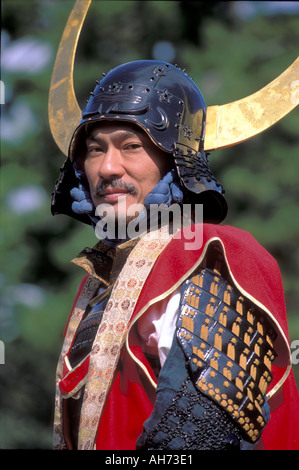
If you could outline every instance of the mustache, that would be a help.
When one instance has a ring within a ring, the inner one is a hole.
[[[104,180],[96,186],[93,196],[95,196],[100,195],[102,191],[106,190],[108,188],[113,188],[124,189],[129,192],[127,193],[133,194],[133,195],[137,193],[136,187],[132,184],[128,183],[125,182],[120,179],[115,179],[111,180]]]

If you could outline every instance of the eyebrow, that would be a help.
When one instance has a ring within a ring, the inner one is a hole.
[[[113,134],[113,141],[114,139],[116,140],[120,138],[127,138],[136,137],[141,138],[142,136],[142,132],[126,130],[119,130],[114,133]],[[87,140],[98,142],[102,141],[102,137],[100,135],[99,137],[91,135],[89,135],[86,137],[86,141]]]

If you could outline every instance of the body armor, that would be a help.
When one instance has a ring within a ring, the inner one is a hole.
[[[268,406],[265,399],[267,388],[272,379],[271,367],[276,355],[273,346],[276,334],[266,318],[264,312],[242,296],[233,284],[222,277],[216,269],[200,268],[198,273],[183,283],[179,317],[177,323],[177,332],[170,352],[160,373],[157,391],[157,400],[153,414],[144,425],[144,431],[137,443],[138,449],[177,449],[222,450],[247,448],[257,443],[268,421]]]
[[[223,188],[210,171],[206,155],[203,149],[206,114],[206,104],[200,91],[184,71],[168,63],[148,60],[132,62],[117,67],[104,76],[97,84],[83,112],[81,121],[74,133],[69,148],[69,155],[63,167],[53,195],[52,213],[66,213],[83,221],[89,223],[89,219],[83,215],[76,216],[70,209],[71,202],[69,191],[77,184],[72,163],[85,156],[86,149],[87,125],[103,120],[128,122],[139,126],[149,136],[153,143],[165,152],[165,158],[172,159],[185,193],[183,202],[204,204],[204,221],[219,223],[226,217],[227,209]]]

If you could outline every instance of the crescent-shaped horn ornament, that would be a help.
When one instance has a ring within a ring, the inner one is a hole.
[[[52,135],[56,143],[62,152],[67,155],[70,141],[73,133],[81,118],[81,110],[79,106],[75,95],[73,83],[73,77],[74,63],[78,40],[91,0],[77,0],[67,21],[59,46],[53,70],[50,86],[48,108],[49,122]]]
[[[210,106],[207,110],[206,127],[204,143],[204,151],[210,151],[231,146],[242,142],[264,131],[277,122],[294,109],[299,103],[299,56],[284,72],[266,86],[255,93],[245,98],[219,106]]]
[[[273,81],[257,92],[245,98],[219,106],[208,106],[207,113],[204,146],[204,151],[211,151],[240,143],[264,131],[277,122],[294,109],[299,103],[299,92],[297,88],[299,84],[299,56],[291,66]],[[74,92],[73,79],[74,62],[78,40],[91,0],[76,0],[75,4],[69,17],[60,42],[54,66],[49,93],[49,120],[51,132],[56,143],[62,152],[67,155],[71,137],[81,118],[81,111]]]

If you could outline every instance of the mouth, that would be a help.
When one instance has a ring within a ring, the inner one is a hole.
[[[133,185],[119,181],[118,183],[115,181],[109,184],[102,184],[97,187],[96,188],[93,195],[96,197],[102,198],[110,202],[114,202],[120,197],[124,197],[131,194],[132,195],[136,194],[136,189]]]
[[[118,202],[119,198],[125,198],[125,196],[131,193],[127,190],[114,188],[110,190],[101,191],[103,192],[98,193],[98,197],[103,198],[105,201],[110,202]]]
[[[94,194],[101,197],[117,194],[125,194],[129,192],[127,189],[121,188],[109,188],[111,189],[106,189],[97,193]]]

